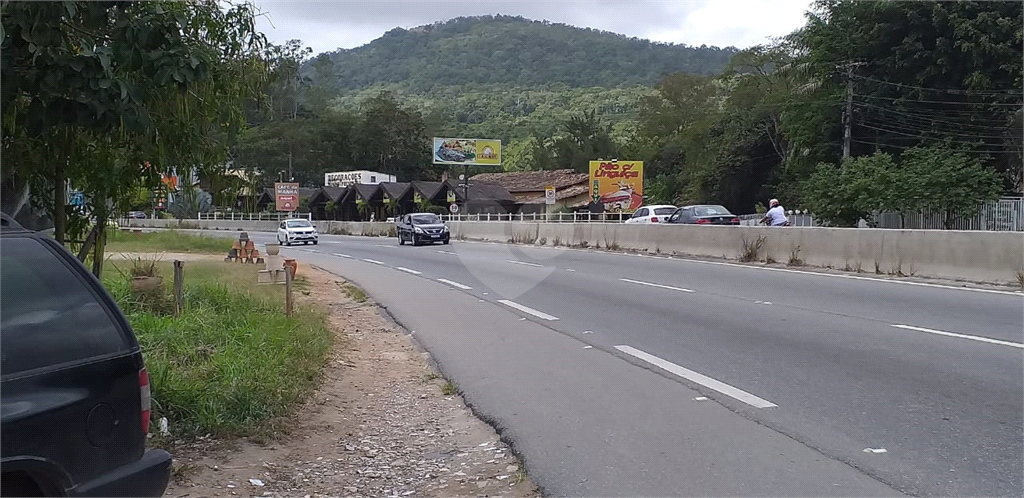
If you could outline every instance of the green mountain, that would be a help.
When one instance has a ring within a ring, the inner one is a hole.
[[[737,50],[733,48],[703,47],[658,43],[608,32],[509,16],[463,17],[410,29],[395,28],[369,44],[357,48],[332,52],[317,57],[323,65],[325,56],[331,61],[329,86],[343,92],[372,86],[396,84],[411,93],[425,94],[439,86],[461,86],[468,85],[538,88],[560,83],[572,88],[597,87],[628,87],[654,84],[667,74],[681,72],[693,74],[712,75],[719,73]]]

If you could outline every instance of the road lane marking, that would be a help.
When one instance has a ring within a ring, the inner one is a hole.
[[[471,290],[472,288],[463,284],[442,278],[436,279],[441,282],[463,290]]]
[[[394,245],[390,245],[374,244],[375,247],[391,248],[395,247]]]
[[[640,281],[622,278],[618,279],[621,281],[642,285],[672,290],[690,293],[696,292],[693,290],[682,288],[647,282]]]
[[[914,326],[897,324],[893,324],[892,327],[923,332],[945,336],[972,340],[989,343],[1014,347],[1020,348],[1024,349],[1024,344],[1007,341],[998,340],[980,336],[976,336],[954,333]]]
[[[519,261],[513,260],[505,260],[510,263],[528,266],[537,267],[542,267],[543,265],[526,262]]]
[[[532,315],[541,319],[550,321],[559,320],[559,318],[534,309],[514,302],[509,300],[498,300],[497,302],[531,315]]]
[[[385,263],[376,260],[363,258],[363,261],[371,263],[380,265],[385,266]]]
[[[678,376],[711,389],[758,408],[767,408],[776,407],[777,405],[754,395],[706,376],[645,352],[626,345],[621,345],[614,348],[640,359]]]
[[[422,272],[421,272],[403,267],[394,267],[397,269],[401,271],[409,273],[415,275],[422,275]]]
[[[458,255],[458,253],[449,251],[441,250],[436,251],[439,253],[453,255]]]
[[[353,258],[352,256],[345,254],[338,253],[334,253],[333,255],[345,258],[349,258],[349,259]]]

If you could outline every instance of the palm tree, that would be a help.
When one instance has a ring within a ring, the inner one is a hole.
[[[361,199],[357,199],[356,202],[357,209],[360,214],[362,218],[368,218],[369,214],[371,213],[372,209],[369,202],[365,200]]]

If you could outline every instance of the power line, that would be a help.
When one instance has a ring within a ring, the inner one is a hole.
[[[872,109],[895,114],[906,117],[949,124],[958,127],[970,127],[984,129],[988,131],[1008,130],[1011,126],[1009,116],[1005,119],[995,119],[977,118],[973,115],[966,115],[960,120],[952,121],[946,118],[957,119],[953,116],[934,117],[921,111],[908,110],[903,108],[879,106],[861,102],[854,105],[863,109]],[[995,124],[974,124],[978,122],[997,123]]]
[[[892,82],[866,76],[853,74],[852,77],[863,80],[886,84],[902,88],[907,88],[919,90],[930,91],[937,93],[942,93],[960,95],[1020,95],[1022,90],[964,90],[944,89],[918,86]]]
[[[964,137],[999,140],[1004,140],[1009,137],[1006,134],[994,135],[988,135],[968,132],[963,130],[948,129],[944,129],[929,127],[925,124],[894,120],[874,115],[863,116],[865,119],[861,122],[873,122],[885,126],[896,126],[920,132],[927,132]]]
[[[920,103],[937,104],[970,106],[974,105],[981,106],[1014,107],[1020,108],[1024,107],[1024,103],[979,102],[961,101],[937,100],[911,99],[896,97],[888,97],[860,94],[855,94],[856,97],[862,98],[888,101],[894,104],[907,102],[912,103]]]
[[[908,133],[901,131],[861,124],[860,127],[871,129],[883,132],[912,138],[921,141],[929,141],[946,142],[954,144],[970,146],[975,148],[983,146],[990,147],[1000,147],[996,144],[986,143],[968,142],[957,140],[953,140],[947,137],[930,137]],[[984,149],[992,153],[1005,153],[1012,152],[1012,146],[1006,146],[1002,149]]]
[[[904,150],[913,148],[919,146],[917,145],[905,146],[888,143],[873,142],[860,139],[853,139],[853,142],[865,145],[869,145],[878,147],[893,148]],[[972,154],[989,155],[1010,153],[1014,151],[999,150],[1001,151],[980,150],[974,149],[959,149],[954,152],[961,153]]]

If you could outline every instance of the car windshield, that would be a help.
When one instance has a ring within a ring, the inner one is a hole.
[[[413,224],[440,224],[441,222],[437,215],[431,214],[425,214],[421,215],[415,215],[411,217]]]
[[[287,222],[287,227],[292,228],[303,228],[312,226],[310,222],[305,220],[292,220]]]
[[[698,206],[694,208],[694,214],[697,216],[709,216],[722,215],[727,216],[731,214],[727,209],[722,206],[713,205],[711,206]]]

